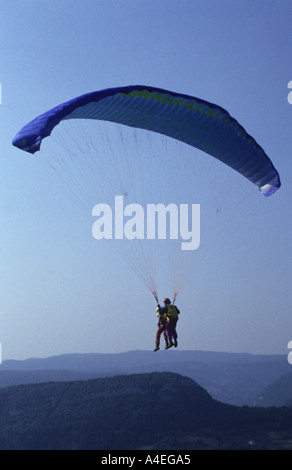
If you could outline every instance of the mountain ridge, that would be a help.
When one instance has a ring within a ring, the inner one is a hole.
[[[70,382],[49,382],[37,384],[12,386],[0,389],[0,450],[125,450],[154,449],[158,450],[233,449],[292,449],[291,436],[292,408],[260,408],[238,407],[218,402],[202,387],[189,378],[169,372],[122,375],[112,377]]]
[[[240,406],[244,405],[253,406],[256,402],[257,398],[265,388],[292,369],[285,355],[253,355],[245,353],[221,353],[209,351],[187,351],[173,350],[156,352],[136,350],[123,353],[110,354],[104,353],[71,353],[53,356],[46,358],[32,358],[21,360],[5,360],[0,366],[0,388],[14,384],[42,382],[51,380],[64,381],[95,378],[125,374],[157,372],[174,372],[191,378],[207,390],[213,397],[223,402]]]

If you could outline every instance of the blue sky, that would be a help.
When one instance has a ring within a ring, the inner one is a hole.
[[[181,349],[260,353],[288,353],[287,344],[292,338],[291,293],[291,143],[292,105],[288,103],[288,83],[292,78],[291,1],[271,0],[117,0],[0,0],[1,27],[0,32],[0,81],[2,85],[0,159],[1,268],[0,273],[0,337],[3,359],[47,356],[70,352],[120,352],[138,349],[153,349],[156,326],[155,302],[144,285],[107,247],[100,247],[91,235],[91,221],[85,221],[64,188],[42,171],[36,158],[13,147],[11,141],[18,130],[31,119],[62,102],[88,92],[123,85],[146,84],[196,96],[224,107],[255,137],[273,161],[281,176],[282,187],[273,197],[265,198],[256,193],[254,205],[238,209],[239,230],[232,227],[216,240],[216,248],[177,299],[182,312],[178,330]],[[162,291],[160,296],[171,295]]]

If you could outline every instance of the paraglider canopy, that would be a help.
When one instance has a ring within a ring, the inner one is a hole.
[[[22,128],[14,138],[13,145],[32,154],[39,150],[43,139],[51,134],[52,130],[63,120],[74,119],[91,119],[109,121],[148,130],[169,136],[199,149],[225,163],[248,179],[257,186],[266,197],[272,194],[281,186],[279,175],[273,164],[263,149],[227,111],[219,106],[198,98],[153,87],[139,85],[107,89],[86,94],[66,102],[41,115]]]

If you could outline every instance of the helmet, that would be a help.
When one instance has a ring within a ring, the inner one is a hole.
[[[163,298],[163,302],[167,304],[171,304],[171,302],[169,298],[165,298],[164,300]]]

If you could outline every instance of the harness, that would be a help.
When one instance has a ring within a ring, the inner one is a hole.
[[[170,305],[169,304],[167,313],[168,317],[175,319],[179,319],[178,318],[179,311],[175,305]]]

